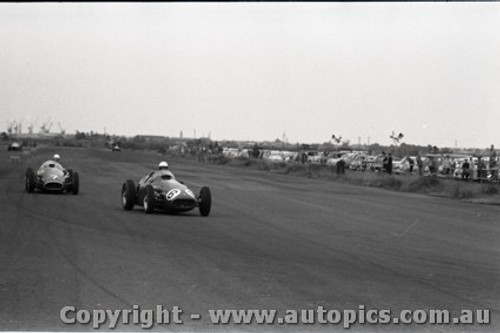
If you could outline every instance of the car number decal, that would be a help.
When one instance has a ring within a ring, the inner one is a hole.
[[[170,201],[172,200],[180,194],[182,192],[178,189],[173,189],[169,191],[166,195],[166,199]]]

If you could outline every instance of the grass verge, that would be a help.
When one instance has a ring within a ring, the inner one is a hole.
[[[208,158],[207,162],[221,165],[225,165],[235,167],[243,167],[257,170],[278,172],[283,174],[322,179],[357,185],[375,187],[404,192],[420,193],[429,195],[447,197],[455,199],[464,199],[486,197],[499,194],[499,184],[469,182],[428,176],[421,177],[417,175],[390,175],[383,173],[345,170],[345,174],[339,175],[336,172],[336,168],[324,165],[275,162],[257,159],[239,158],[229,158],[222,156]]]

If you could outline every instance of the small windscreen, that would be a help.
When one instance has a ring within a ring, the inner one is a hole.
[[[170,175],[162,175],[161,178],[163,180],[168,180],[172,179],[172,176]]]

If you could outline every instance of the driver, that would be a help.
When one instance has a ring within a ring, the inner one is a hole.
[[[171,176],[173,176],[171,172],[166,170],[168,170],[168,163],[165,161],[163,161],[158,164],[158,170],[154,171],[153,171],[148,175],[145,176],[141,182],[146,182],[150,180],[156,178],[154,177],[160,175],[164,174],[167,174]]]
[[[168,163],[165,161],[163,161],[159,163],[158,168],[160,170],[168,170]]]
[[[68,175],[68,171],[64,168],[60,162],[60,155],[56,153],[56,154],[53,155],[52,160],[57,163],[64,173],[65,177],[66,176]]]
[[[64,168],[60,162],[60,155],[56,153],[56,154],[53,155],[52,160],[57,163],[64,172],[65,173],[67,172],[65,168]]]

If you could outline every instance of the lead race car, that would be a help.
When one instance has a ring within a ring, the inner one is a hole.
[[[44,192],[57,192],[62,193],[63,191],[70,192],[74,195],[79,194],[79,174],[70,169],[65,170],[57,160],[48,160],[42,164],[35,174],[32,168],[27,168],[25,176],[25,190],[30,193],[37,189]]]
[[[135,204],[144,207],[145,214],[151,214],[157,209],[169,212],[184,212],[192,210],[198,206],[201,216],[208,216],[211,209],[211,193],[209,188],[205,186],[201,188],[198,197],[183,183],[175,178],[172,172],[162,168],[160,162],[160,170],[154,171],[142,178],[137,185],[130,179],[125,182],[122,187],[122,207],[126,210],[132,210]]]

